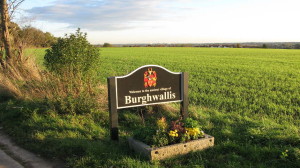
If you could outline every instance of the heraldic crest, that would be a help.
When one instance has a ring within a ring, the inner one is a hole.
[[[148,68],[148,69],[149,70],[145,71],[144,76],[144,86],[145,88],[149,87],[153,87],[151,86],[155,87],[156,86],[157,76],[156,72],[155,70],[154,72],[152,68]]]

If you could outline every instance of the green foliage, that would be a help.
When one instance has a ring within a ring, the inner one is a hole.
[[[48,103],[52,109],[53,109],[60,114],[74,114],[72,115],[79,114],[84,114],[93,113],[94,110],[98,108],[99,108],[99,103],[95,97],[90,95],[85,92],[83,92],[77,96],[71,95],[65,96],[67,97],[58,96],[52,100],[49,100]]]
[[[71,74],[74,76],[80,75],[85,76],[89,76],[93,73],[98,70],[100,61],[100,54],[98,49],[92,45],[87,41],[87,35],[83,33],[78,29],[75,34],[66,35],[65,38],[59,38],[57,42],[51,46],[51,48],[46,50],[45,60],[45,64],[46,68],[52,72],[62,75],[63,74]]]
[[[164,132],[157,130],[154,128],[150,126],[146,126],[148,127],[142,127],[138,128],[133,131],[133,136],[134,138],[143,142],[151,146],[155,147],[159,147],[164,146],[168,144],[169,144],[169,138],[166,132]]]
[[[157,131],[155,135],[153,135],[151,144],[152,143],[153,145],[152,146],[156,147],[160,147],[165,146],[169,144],[169,137],[167,133],[165,132],[159,131]]]
[[[281,152],[280,158],[282,159],[286,159],[288,156],[288,150],[284,150],[286,151]]]
[[[98,94],[97,86],[99,85],[97,73],[99,72],[100,58],[100,54],[98,49],[92,45],[87,41],[87,35],[83,33],[78,29],[75,34],[66,35],[65,38],[59,38],[57,42],[52,45],[50,49],[47,49],[44,59],[44,63],[47,69],[57,75],[60,80],[59,86],[62,85],[64,92],[58,95],[54,99],[50,101],[51,106],[60,114],[83,114],[90,113],[99,106],[97,100],[101,94]]]
[[[199,128],[200,126],[198,122],[198,121],[195,120],[189,117],[190,118],[185,119],[183,122],[185,127],[188,128]]]
[[[141,128],[139,128],[135,131],[133,133],[134,138],[135,138],[151,146],[156,147],[160,147],[172,144],[190,141],[191,140],[202,138],[204,134],[203,131],[200,131],[199,127],[195,128],[196,127],[185,127],[183,122],[180,120],[173,121],[168,125],[166,120],[163,116],[160,120],[159,118],[154,125],[150,122],[145,126]],[[196,120],[191,119],[187,119],[188,126],[195,126],[199,125]]]
[[[142,141],[147,144],[150,144],[150,146],[153,142],[153,137],[156,133],[156,132],[155,128],[151,127],[141,127],[134,130],[133,135],[134,135],[133,137],[138,140]]]

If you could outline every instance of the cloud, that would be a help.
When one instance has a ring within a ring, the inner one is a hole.
[[[158,21],[162,21],[171,19],[175,17],[174,8],[177,5],[171,5],[177,2],[181,2],[184,0],[58,0],[47,6],[35,7],[27,10],[28,13],[35,16],[38,20],[54,22],[61,23],[66,23],[70,25],[70,27],[79,27],[84,29],[95,30],[120,30],[133,28],[142,26],[144,22]]]

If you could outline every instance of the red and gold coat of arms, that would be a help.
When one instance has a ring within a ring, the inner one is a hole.
[[[156,71],[153,71],[152,68],[148,68],[148,69],[149,70],[145,71],[144,76],[144,86],[145,88],[149,87],[153,87],[151,86],[155,87],[156,86],[157,76]]]

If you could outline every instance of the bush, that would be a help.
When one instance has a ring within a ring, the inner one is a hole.
[[[52,45],[51,48],[46,50],[46,54],[44,58],[45,60],[45,65],[48,70],[57,74],[64,75],[70,74],[72,76],[90,76],[92,72],[96,72],[100,62],[100,54],[99,50],[88,42],[86,38],[88,34],[80,32],[80,29],[77,29],[76,33],[68,35],[66,34],[64,38],[59,38],[57,42]]]
[[[59,82],[56,87],[62,88],[63,93],[60,93],[49,101],[49,105],[53,108],[60,114],[83,114],[92,113],[94,110],[99,108],[99,102],[96,100],[100,97],[98,88],[99,84],[97,72],[99,72],[100,58],[100,53],[98,49],[92,45],[87,41],[87,34],[80,32],[80,29],[78,29],[75,34],[65,35],[65,37],[58,39],[57,43],[53,44],[50,49],[46,50],[45,61],[45,65],[48,70],[53,73],[57,75]]]

